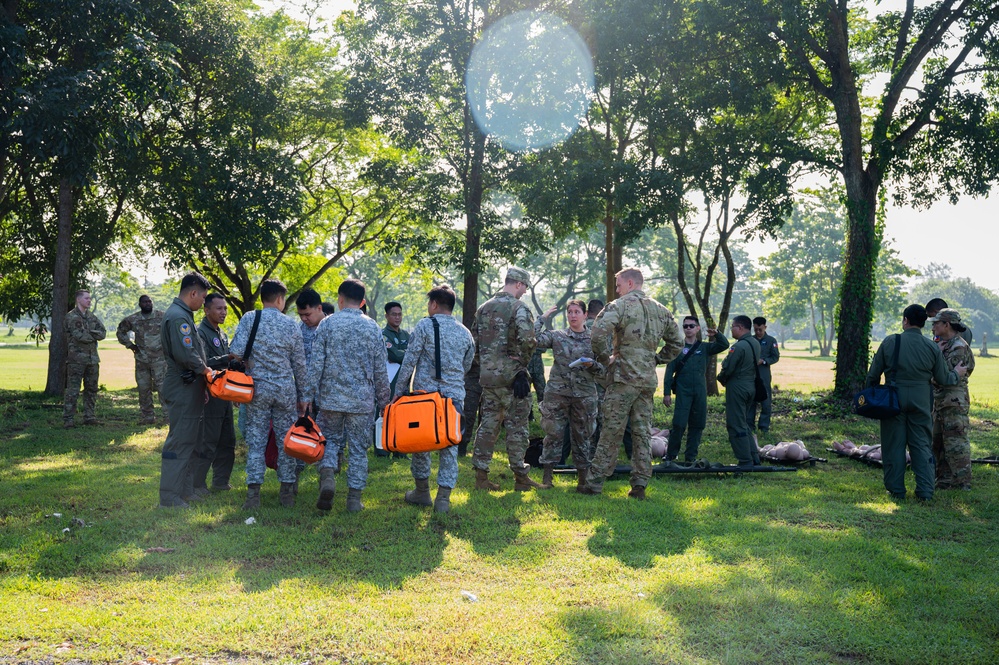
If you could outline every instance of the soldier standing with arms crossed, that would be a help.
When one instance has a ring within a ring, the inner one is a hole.
[[[501,426],[506,432],[506,443],[509,465],[515,476],[515,491],[525,491],[543,487],[529,477],[530,466],[523,461],[528,445],[528,417],[531,410],[529,377],[527,367],[535,348],[533,318],[527,306],[519,300],[526,293],[530,279],[529,272],[512,266],[507,270],[504,287],[477,310],[471,332],[476,343],[476,357],[479,361],[481,393],[481,422],[475,438],[472,464],[476,471],[476,489],[495,491],[500,487],[488,479],[489,467]]]
[[[160,392],[166,366],[160,335],[160,330],[164,313],[153,309],[153,303],[149,295],[142,295],[138,302],[140,311],[132,314],[122,320],[118,325],[116,337],[121,344],[133,352],[135,363],[135,376],[139,395],[140,417],[139,424],[151,424],[155,422],[152,394],[155,390],[160,397],[161,405],[166,416],[166,407]],[[133,332],[134,340],[129,338],[129,332]]]
[[[976,366],[971,346],[961,335],[966,329],[958,312],[950,308],[943,308],[932,318],[932,330],[948,367],[952,369],[962,363],[967,369],[967,373],[954,386],[934,385],[933,426],[932,452],[936,461],[936,489],[970,489],[972,473],[970,443],[968,437],[970,398],[967,381]]]
[[[753,410],[755,391],[755,380],[760,354],[760,344],[752,333],[752,322],[747,315],[735,316],[731,325],[731,336],[737,340],[722,363],[717,379],[725,387],[726,423],[730,444],[739,465],[747,467],[761,464],[757,447],[752,437],[752,427],[749,423],[749,415]]]
[[[633,441],[630,497],[644,501],[646,486],[652,474],[650,439],[653,399],[658,380],[655,370],[657,362],[666,363],[675,358],[683,344],[680,331],[670,311],[642,291],[644,280],[642,273],[636,268],[625,268],[616,274],[616,287],[619,298],[608,304],[594,322],[591,332],[591,347],[595,359],[607,367],[607,384],[602,406],[603,418],[602,430],[592,459],[589,476],[585,485],[576,490],[583,494],[601,494],[605,479],[613,474],[626,426],[630,418]],[[661,339],[664,345],[657,355],[656,349]]]
[[[192,272],[182,277],[179,294],[165,312],[160,331],[167,364],[162,387],[162,396],[168,407],[169,429],[161,454],[160,508],[189,506],[188,502],[201,499],[194,491],[191,458],[201,442],[206,388],[205,377],[212,373],[205,363],[204,349],[195,329],[193,312],[200,310],[207,294],[208,282],[202,275]]]
[[[63,414],[64,428],[73,428],[81,382],[84,389],[84,425],[98,424],[95,415],[96,398],[98,390],[100,360],[97,349],[97,343],[106,337],[106,329],[99,319],[88,311],[91,303],[91,294],[85,290],[78,290],[75,297],[76,305],[64,318],[64,327],[68,348],[66,363],[66,385],[64,393],[64,409]]]

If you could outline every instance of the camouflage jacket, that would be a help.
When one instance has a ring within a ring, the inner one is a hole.
[[[299,326],[303,344],[303,348],[306,364],[311,364],[312,353],[312,349],[318,329],[318,325],[314,328],[308,327],[304,321],[300,321]]]
[[[261,319],[247,364],[248,374],[253,377],[255,383],[266,383],[273,387],[287,392],[290,400],[303,401],[307,383],[307,369],[300,331],[296,321],[273,307],[264,307],[261,311]],[[256,314],[255,310],[245,313],[239,323],[230,347],[230,352],[243,358]]]
[[[465,375],[471,367],[475,352],[475,346],[470,331],[451,315],[439,314],[420,320],[408,338],[408,346],[397,377],[394,393],[401,394],[409,389],[410,380],[412,376],[412,389],[430,392],[434,390],[463,404],[465,396]],[[432,318],[438,321],[440,333],[441,380],[436,379],[435,356],[435,338]]]
[[[67,313],[64,322],[64,329],[67,339],[68,350],[66,362],[70,364],[94,364],[99,363],[99,357],[97,349],[97,343],[106,338],[106,329],[99,319],[90,311],[82,312],[77,306]]]
[[[133,313],[125,318],[119,323],[116,334],[117,340],[128,349],[134,352],[136,362],[148,364],[163,361],[164,355],[160,333],[164,312],[155,310],[148,315],[144,315],[141,311]],[[129,332],[134,333],[134,341],[129,338]]]
[[[226,333],[220,329],[214,329],[205,317],[198,326],[197,331],[203,345],[208,367],[217,370],[227,369],[229,364],[229,342]]]
[[[532,315],[527,306],[512,295],[501,290],[477,310],[471,331],[476,347],[476,354],[480,367],[480,384],[484,387],[509,387],[520,370],[526,370],[536,346]]]
[[[539,318],[535,326],[535,332],[538,349],[552,349],[554,362],[544,392],[571,397],[597,397],[597,387],[594,379],[605,371],[603,366],[596,362],[588,368],[570,368],[568,364],[582,357],[592,357],[591,330],[584,328],[582,332],[576,333],[569,328],[543,331],[544,320]]]
[[[385,344],[380,328],[374,320],[363,315],[359,309],[345,308],[324,319],[318,326],[308,377],[307,401],[311,401],[317,409],[356,414],[380,412],[390,400],[390,388],[386,368],[387,358]]]
[[[970,405],[970,398],[968,384],[968,380],[975,367],[975,361],[972,349],[962,335],[958,334],[948,340],[938,342],[948,369],[952,370],[958,363],[963,363],[967,369],[967,374],[959,379],[957,385],[942,386],[934,382],[934,409],[957,407],[967,409]]]
[[[591,350],[596,360],[607,366],[607,379],[609,383],[616,382],[625,383],[638,387],[655,388],[658,384],[656,365],[668,363],[677,356],[683,345],[683,337],[673,316],[669,310],[640,290],[634,290],[608,304],[596,318],[591,333]],[[665,343],[657,354],[656,349],[660,340]],[[614,357],[612,364],[610,357],[611,352]]]

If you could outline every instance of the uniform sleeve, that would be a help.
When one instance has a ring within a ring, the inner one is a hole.
[[[715,335],[714,341],[708,343],[706,351],[708,355],[716,355],[728,349],[730,345],[729,340],[720,332]]]
[[[463,360],[463,368],[465,375],[469,372],[474,362],[476,345],[470,332],[466,330],[468,345]]]
[[[539,318],[534,325],[534,330],[536,346],[537,349],[549,349],[553,348],[554,335],[552,330],[544,330],[545,322],[543,318]]]
[[[948,386],[955,385],[959,382],[959,378],[956,372],[949,367],[941,352],[935,344],[933,346],[935,352],[934,356],[933,379],[939,386]]]
[[[230,345],[230,352],[236,356],[242,358],[246,345],[250,328],[248,323],[252,325],[252,321],[247,317],[253,316],[254,312],[250,312],[243,315],[237,327],[236,332]]]
[[[191,323],[180,319],[171,321],[164,326],[168,336],[170,352],[174,361],[181,369],[194,371],[199,374],[204,372],[206,368],[201,347],[200,341],[195,330],[191,329]],[[182,330],[182,326],[188,326],[187,334]]]
[[[868,372],[866,380],[866,386],[872,386],[877,385],[881,383],[881,377],[886,369],[884,357],[887,338],[881,344],[875,354]]]
[[[228,354],[220,355],[208,355],[213,346],[211,339],[205,331],[203,327],[199,325],[198,330],[198,335],[205,350],[206,364],[211,368],[216,370],[227,369],[229,360]]]
[[[426,345],[427,338],[426,334],[426,327],[423,322],[430,319],[424,319],[418,323],[409,339],[408,345],[395,381],[395,392],[394,396],[403,394],[409,391],[413,373],[417,362]]]
[[[766,355],[763,359],[766,365],[773,365],[778,363],[780,356],[779,346],[777,341],[774,337],[769,337],[771,343]]]
[[[746,352],[745,346],[741,347],[737,343],[731,349],[728,355],[723,361],[721,370],[718,374],[717,378],[724,384],[738,369]]]
[[[373,352],[371,360],[374,366],[374,380],[376,408],[376,414],[381,414],[385,406],[390,402],[391,394],[391,386],[387,374],[387,355],[382,336],[380,330],[378,330],[378,341],[372,340]]]
[[[661,338],[664,342],[664,346],[656,355],[657,364],[667,363],[677,358],[684,344],[683,339],[675,319],[671,314],[667,314],[663,333]]]
[[[406,352],[405,350],[400,350],[397,345],[392,344],[391,348],[388,348],[387,344],[391,344],[390,340],[383,330],[382,335],[386,345],[387,362],[401,364],[405,356]]]
[[[305,385],[305,391],[301,401],[313,402],[313,413],[319,408],[317,404],[319,390],[326,361],[327,331],[330,327],[324,319],[318,326],[312,347],[311,362],[308,367]]]
[[[70,339],[78,343],[88,344],[96,341],[91,331],[87,329],[87,325],[84,319],[78,316],[67,315],[64,321],[64,331]]]
[[[127,334],[134,329],[133,328],[131,317],[127,317],[122,319],[117,328],[116,335],[118,342],[130,350],[135,346]]]
[[[671,391],[671,385],[672,379],[676,371],[676,368],[680,358],[679,354],[677,357],[670,361],[666,368],[664,375],[664,380],[663,384],[664,394],[669,394]]]
[[[595,320],[591,330],[591,348],[594,359],[604,365],[609,364],[614,329],[620,319],[620,313],[617,306],[613,302],[605,306]]]
[[[91,318],[93,322],[92,325],[93,327],[91,331],[94,340],[98,341],[106,339],[107,332],[104,324],[96,316],[92,315]]]
[[[308,392],[309,376],[309,369],[305,359],[304,344],[300,329],[289,317],[291,333],[290,355],[289,360],[295,381],[296,387],[296,397],[298,402],[307,401],[306,396]]]
[[[527,306],[519,306],[514,315],[514,324],[516,328],[517,342],[517,349],[518,355],[525,365],[530,361],[536,347],[533,316]]]

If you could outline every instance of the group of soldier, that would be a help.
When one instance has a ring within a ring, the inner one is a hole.
[[[242,316],[231,344],[221,327],[227,316],[227,302],[196,272],[182,277],[179,294],[165,312],[155,311],[148,295],[139,300],[140,311],[120,321],[117,340],[134,353],[142,423],[154,423],[153,390],[157,390],[170,428],[161,453],[160,507],[185,507],[215,491],[227,491],[236,454],[232,403],[211,396],[205,388],[219,370],[240,369],[253,377],[255,392],[238,419],[247,445],[245,510],[259,508],[268,439],[281,438],[301,416],[313,415],[328,444],[319,464],[318,509],[331,510],[338,474],[346,465],[347,511],[361,511],[376,417],[390,401],[411,390],[441,391],[466,415],[464,444],[440,450],[436,498],[430,492],[431,454],[413,454],[410,464],[415,487],[404,495],[407,502],[447,513],[458,474],[457,458],[471,442],[476,490],[500,490],[489,477],[495,444],[505,430],[507,460],[517,491],[551,488],[565,439],[569,440],[580,494],[596,495],[614,472],[622,440],[631,439],[631,498],[643,499],[653,470],[650,440],[657,365],[666,364],[663,402],[674,411],[665,457],[667,464],[678,458],[685,433],[684,461],[696,461],[707,415],[706,371],[714,356],[728,350],[717,377],[725,387],[726,425],[730,444],[740,468],[761,464],[753,430],[769,431],[772,396],[770,368],[781,357],[776,339],[766,334],[766,319],[735,316],[730,327],[734,344],[712,327],[703,332],[696,316],[685,316],[680,327],[670,311],[644,292],[641,271],[629,267],[616,274],[617,299],[607,304],[570,300],[566,306],[567,328],[552,329],[553,306],[536,321],[521,299],[530,286],[530,274],[515,266],[507,271],[503,288],[477,309],[471,331],[454,318],[455,293],[445,284],[427,293],[427,314],[410,334],[401,329],[401,304],[388,302],[384,330],[365,314],[365,286],[352,278],[339,285],[336,308],[309,288],[296,299],[299,322],[285,315],[287,288],[278,280],[264,280],[259,293],[264,307]],[[896,371],[903,414],[882,424],[885,486],[893,496],[904,496],[904,448],[910,447],[919,498],[931,498],[934,487],[970,487],[967,375],[975,365],[958,313],[944,305],[933,320],[936,344],[919,335],[927,311],[916,304],[905,310],[903,335],[887,338],[875,356],[868,379],[873,383],[887,371],[894,345],[905,339]],[[90,294],[81,290],[65,323],[69,346],[64,424],[72,428],[81,380],[84,385],[84,424],[93,423],[98,373],[97,342],[106,336],[105,328],[89,310]],[[542,482],[531,479],[526,461],[532,361],[551,348],[554,362],[539,404],[545,436],[540,457]],[[303,465],[278,447],[277,471],[280,504],[294,507]],[[193,317],[204,306],[200,325]]]

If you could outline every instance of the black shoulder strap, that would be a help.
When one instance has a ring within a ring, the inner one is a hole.
[[[262,310],[256,310],[255,313],[254,320],[242,360],[245,362],[250,358],[254,342],[262,315]]]
[[[701,340],[697,340],[694,345],[693,344],[686,355],[685,353],[678,363],[673,374],[674,377],[679,376],[688,360],[695,352],[699,347],[701,343]]]
[[[434,328],[435,348],[435,376],[436,380],[441,381],[442,379],[442,371],[440,345],[440,328],[439,324],[435,318],[432,315],[430,318]]]
[[[896,382],[896,376],[899,360],[901,342],[902,334],[895,334],[895,347],[893,352],[893,356],[890,374],[888,378],[889,384],[890,385],[894,386]]]

